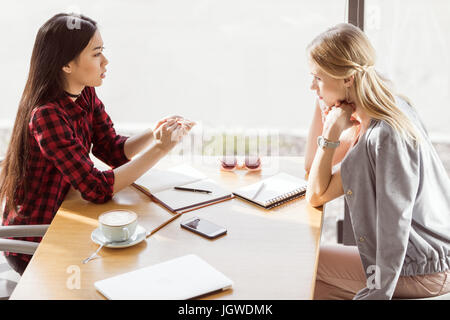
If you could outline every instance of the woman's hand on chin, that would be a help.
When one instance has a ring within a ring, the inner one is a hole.
[[[337,102],[335,106],[331,107],[327,114],[325,119],[323,132],[323,136],[329,140],[333,141],[337,141],[341,135],[343,131],[358,124],[356,120],[352,120],[351,117],[355,109],[354,104],[350,104],[346,102]]]

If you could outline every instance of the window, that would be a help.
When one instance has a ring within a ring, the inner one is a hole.
[[[305,58],[305,47],[316,35],[332,25],[346,21],[346,0],[299,1],[295,0],[233,0],[211,1],[198,0],[190,1],[177,0],[151,1],[58,1],[10,1],[0,14],[0,34],[3,44],[0,49],[1,73],[0,85],[3,90],[1,119],[12,124],[26,79],[32,47],[37,30],[52,15],[74,7],[99,23],[106,50],[105,54],[110,61],[104,83],[97,91],[112,118],[118,126],[124,123],[136,125],[155,121],[168,114],[180,114],[211,126],[229,126],[286,128],[306,131],[309,125],[314,104],[314,94],[309,90],[310,79]]]
[[[377,60],[378,69],[391,79],[399,92],[409,97],[421,116],[432,138],[439,140],[443,138],[448,141],[450,137],[450,128],[447,123],[450,118],[450,60],[449,56],[450,44],[449,36],[450,30],[450,2],[445,0],[426,1],[416,0],[407,1],[395,0],[365,0],[365,23],[364,30],[372,42],[377,52],[378,62]]]

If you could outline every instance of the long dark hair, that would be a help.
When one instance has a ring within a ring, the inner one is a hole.
[[[27,162],[29,151],[29,138],[28,123],[33,109],[59,98],[64,94],[64,88],[65,80],[62,69],[66,65],[71,61],[77,58],[87,45],[97,29],[97,23],[84,15],[60,13],[48,20],[39,30],[36,37],[32,53],[28,77],[19,105],[14,126],[5,159],[1,164],[2,169],[0,175],[0,201],[6,199],[6,207],[9,211],[22,203],[23,199],[18,199],[18,189],[22,186],[25,195],[28,188],[25,179],[27,171]]]

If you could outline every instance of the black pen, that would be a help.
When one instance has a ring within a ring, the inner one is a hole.
[[[194,192],[209,193],[207,194],[212,193],[212,191],[200,189],[189,188],[181,187],[175,187],[173,188],[177,190],[188,191]]]

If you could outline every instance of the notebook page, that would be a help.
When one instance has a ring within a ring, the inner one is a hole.
[[[153,194],[155,198],[162,202],[173,210],[176,211],[193,207],[229,197],[231,196],[231,192],[226,190],[210,179],[208,179],[182,185],[177,185],[189,188],[208,190],[213,192],[208,194],[196,192],[177,190],[170,188],[157,193]]]
[[[146,173],[138,179],[137,179],[135,183],[144,187],[149,190],[152,194],[168,189],[178,186],[194,182],[199,181],[206,178],[204,174],[192,167],[188,165],[180,165],[166,170],[162,170],[154,168],[151,169]]]

